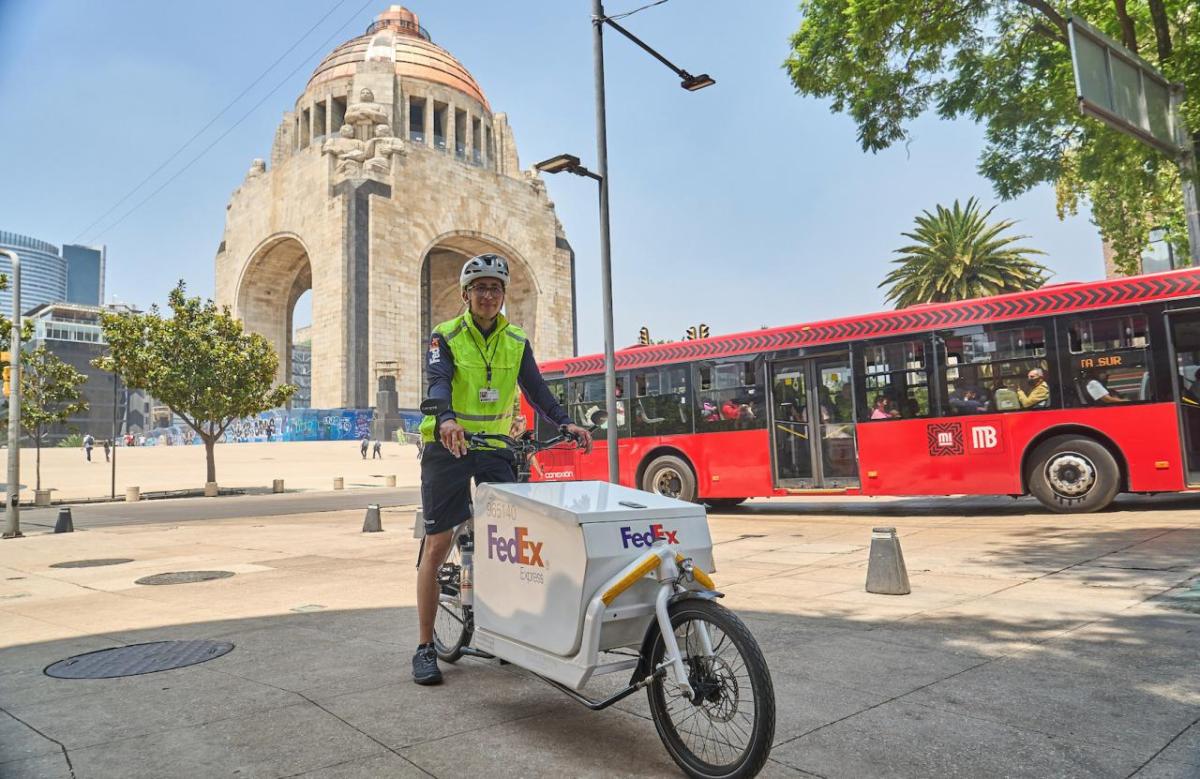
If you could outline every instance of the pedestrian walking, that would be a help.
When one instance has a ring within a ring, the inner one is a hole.
[[[376,440],[373,445],[372,455],[372,459],[382,459],[381,448],[382,444],[380,440]]]
[[[362,459],[367,459],[367,455],[369,444],[369,440],[368,436],[364,435],[361,441],[360,452]]]
[[[110,442],[107,438],[103,442],[103,448],[106,462],[110,462]]]
[[[83,437],[83,445],[87,461],[91,463],[91,457],[94,444],[94,437],[89,433]]]

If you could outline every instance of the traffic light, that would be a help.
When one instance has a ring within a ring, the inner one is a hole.
[[[3,369],[3,397],[11,397],[11,367],[6,365]]]
[[[686,340],[695,340],[697,337],[697,328],[694,326],[687,328],[686,335]]]
[[[639,344],[644,345],[649,345],[651,342],[650,337],[650,333],[647,326],[642,326],[639,331]]]
[[[708,338],[710,333],[709,326],[703,323],[699,325],[698,336],[700,339]]]

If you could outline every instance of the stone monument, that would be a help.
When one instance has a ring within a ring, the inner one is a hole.
[[[304,91],[278,127],[267,163],[255,162],[227,205],[224,234],[215,259],[216,301],[229,306],[249,330],[263,334],[281,355],[278,382],[290,379],[294,308],[298,299],[311,289],[312,407],[317,408],[368,408],[377,402],[371,383],[379,365],[397,365],[394,395],[400,409],[416,409],[424,393],[423,360],[432,326],[462,311],[457,278],[463,261],[477,253],[496,252],[509,259],[512,275],[506,313],[529,333],[542,360],[571,356],[575,351],[574,256],[539,176],[520,169],[513,132],[504,113],[494,113],[477,81],[465,67],[432,40],[412,11],[391,5],[361,35],[338,46],[316,67]]]

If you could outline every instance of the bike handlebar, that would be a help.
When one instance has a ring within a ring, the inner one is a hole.
[[[543,441],[531,438],[514,438],[505,434],[470,433],[465,436],[470,449],[498,449],[491,442],[501,442],[509,448],[531,452],[543,451],[569,441],[578,445],[578,437],[569,433],[564,432],[559,435]]]

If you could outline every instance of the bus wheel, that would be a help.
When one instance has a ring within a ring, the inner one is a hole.
[[[1098,511],[1107,507],[1116,496],[1120,483],[1120,470],[1113,456],[1104,446],[1089,438],[1062,436],[1051,439],[1040,445],[1031,458],[1029,481],[1030,492],[1047,508],[1058,513],[1082,513]]]
[[[695,477],[689,465],[683,460],[674,456],[664,455],[651,462],[644,472],[642,488],[646,491],[685,501],[694,502],[697,494]]]

